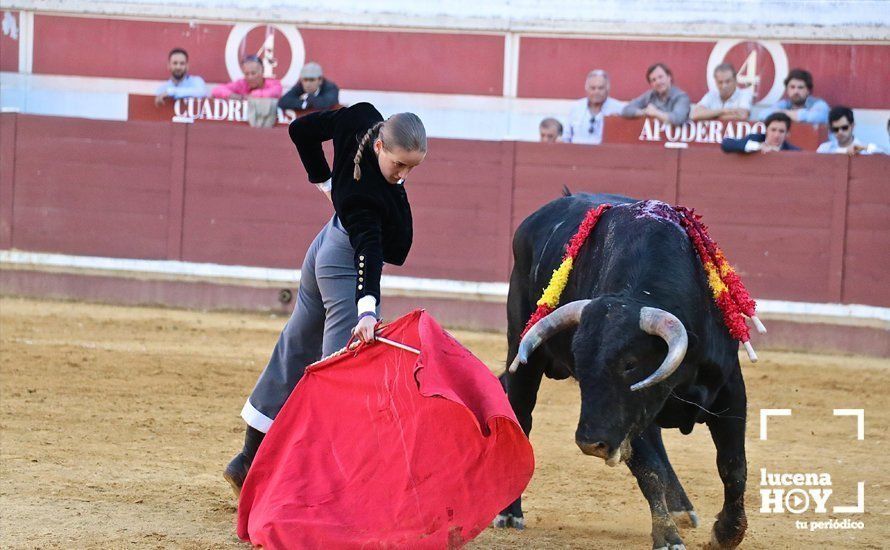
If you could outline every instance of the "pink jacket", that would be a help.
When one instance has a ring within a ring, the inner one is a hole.
[[[278,98],[282,95],[282,87],[279,80],[266,78],[261,88],[249,89],[246,79],[242,79],[218,86],[213,89],[211,93],[212,97],[219,98],[227,98],[233,94],[238,94],[247,97],[255,97]]]

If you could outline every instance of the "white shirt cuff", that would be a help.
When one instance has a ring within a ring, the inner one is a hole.
[[[762,147],[762,143],[750,140],[745,144],[745,151],[750,152],[759,151]]]
[[[366,295],[359,299],[357,303],[358,314],[360,315],[366,312],[374,312],[376,315],[376,307],[377,303],[375,297],[371,295]]]
[[[330,192],[332,188],[332,181],[330,177],[329,179],[324,182],[316,184],[314,184],[320,191],[325,192]]]

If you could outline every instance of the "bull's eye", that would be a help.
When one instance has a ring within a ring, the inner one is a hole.
[[[633,362],[628,362],[624,364],[624,373],[628,373],[632,371],[636,368],[636,364]]]

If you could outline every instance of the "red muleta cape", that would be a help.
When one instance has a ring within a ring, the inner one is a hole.
[[[520,495],[533,475],[534,461],[531,445],[518,424],[501,385],[484,364],[440,327],[430,315],[419,309],[384,327],[379,335],[421,350],[420,355],[378,342],[310,366],[284,406],[262,444],[242,489],[238,511],[238,537],[269,549],[298,548],[458,548],[480,533],[502,509]]]

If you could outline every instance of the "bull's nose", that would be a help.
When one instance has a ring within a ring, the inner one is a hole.
[[[587,455],[606,459],[610,456],[611,452],[609,445],[601,441],[593,443],[585,442],[576,440],[576,443],[582,452]]]

